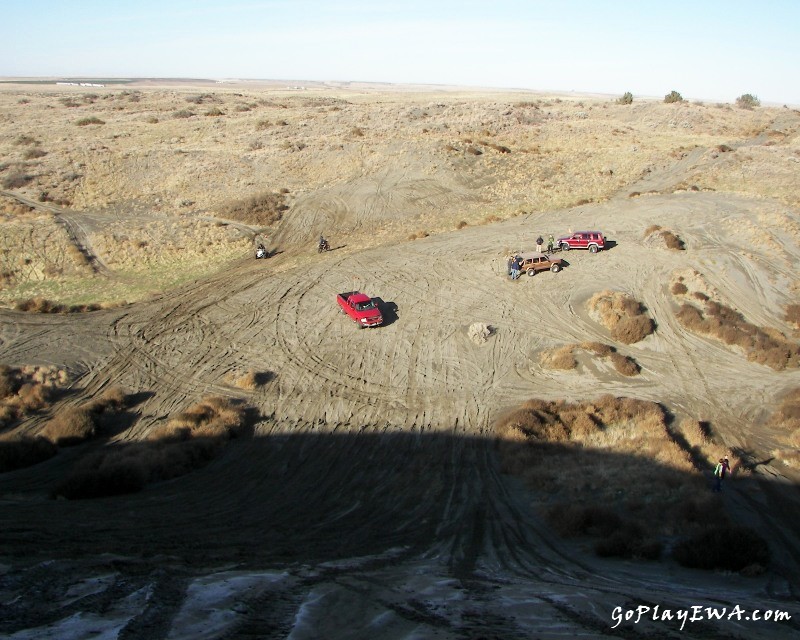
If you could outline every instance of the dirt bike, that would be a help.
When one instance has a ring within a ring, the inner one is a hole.
[[[319,241],[318,248],[318,253],[322,253],[324,251],[330,251],[330,246],[327,240],[323,238]]]

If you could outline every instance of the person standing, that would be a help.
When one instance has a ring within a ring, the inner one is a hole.
[[[543,239],[540,235],[536,240],[537,252],[542,253]]]
[[[520,276],[521,267],[523,262],[521,256],[516,256],[513,261],[512,266],[512,272],[511,279],[514,280],[518,279]]]
[[[720,458],[715,468],[714,473],[714,485],[713,492],[721,492],[722,488],[722,482],[726,476],[728,466],[724,458]]]
[[[555,240],[553,235],[549,234],[548,238],[547,249],[548,253],[552,253],[554,249],[554,244]]]
[[[507,275],[510,276],[512,275],[513,263],[514,265],[515,258],[513,253],[508,254],[507,263]]]

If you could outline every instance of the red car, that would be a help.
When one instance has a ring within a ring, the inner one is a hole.
[[[357,291],[354,291],[337,294],[337,302],[343,311],[356,323],[359,328],[377,326],[383,324],[383,318],[380,310],[374,300],[365,294]]]
[[[605,247],[605,237],[601,231],[578,231],[570,235],[558,238],[554,244],[563,251],[574,249],[587,249],[592,253],[596,253]]]

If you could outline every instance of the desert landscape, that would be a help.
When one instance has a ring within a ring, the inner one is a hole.
[[[128,80],[93,87],[57,85],[56,81],[0,82],[0,636],[8,638],[398,638],[793,638],[800,632],[800,193],[800,110],[791,107],[608,96],[373,84]],[[557,251],[563,270],[508,278],[508,256],[535,250],[535,240],[583,230],[603,231],[605,249]],[[335,294],[358,289],[375,298],[384,325],[360,331],[339,309]],[[712,491],[712,471],[723,455],[733,463],[720,492]],[[271,251],[268,260],[253,259],[259,241]],[[316,252],[321,233],[332,250]]]

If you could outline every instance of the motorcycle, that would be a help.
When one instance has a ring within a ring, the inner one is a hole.
[[[330,246],[326,238],[321,238],[318,244],[318,253],[322,253],[324,251],[330,251]]]
[[[256,250],[255,254],[255,258],[258,259],[267,258],[269,257],[269,253],[266,248],[262,245],[259,245]]]

